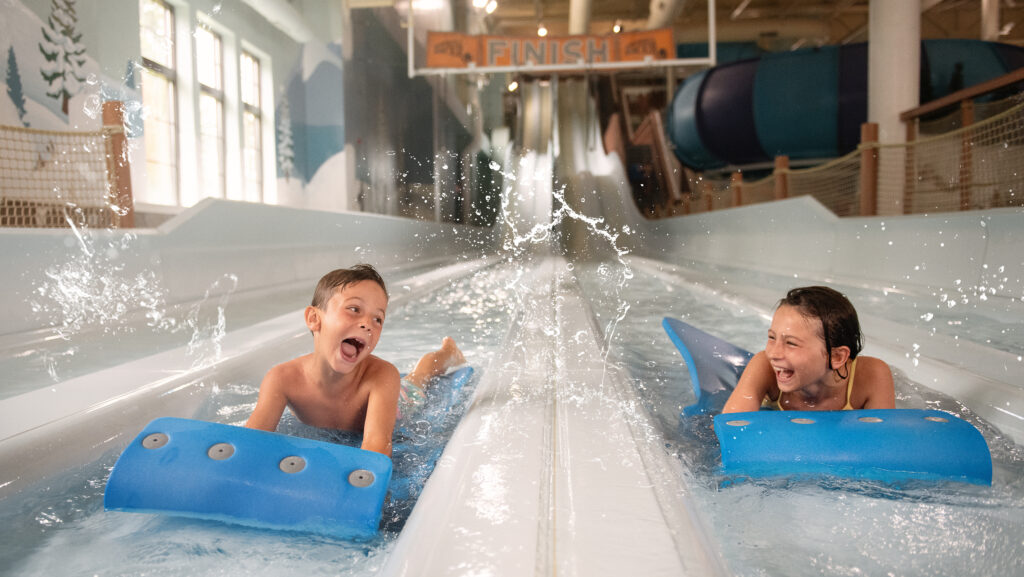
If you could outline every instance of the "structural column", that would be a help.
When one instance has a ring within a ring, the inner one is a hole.
[[[568,24],[569,24],[568,31],[570,35],[584,35],[589,33],[592,4],[591,0],[571,0],[570,3]]]
[[[994,42],[999,40],[1000,32],[1000,0],[981,0],[981,40]]]
[[[900,112],[919,106],[919,93],[921,0],[871,0],[869,6],[868,83],[868,122],[877,123],[879,128],[879,142],[883,144],[902,143],[905,137],[905,129],[899,117]],[[887,179],[878,191],[877,206],[879,215],[902,213],[903,193],[897,179]],[[887,149],[879,157],[881,174],[902,174],[903,154],[901,150]]]

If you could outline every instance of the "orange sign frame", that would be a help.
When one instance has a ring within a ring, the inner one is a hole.
[[[643,61],[648,59],[665,60],[675,58],[675,47],[671,28],[633,32],[605,36],[587,35],[556,37],[518,37],[464,34],[445,32],[428,32],[426,68],[467,68],[473,66],[480,68],[521,66],[580,65]]]

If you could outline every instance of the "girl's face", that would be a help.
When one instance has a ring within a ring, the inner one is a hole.
[[[822,325],[819,319],[806,317],[796,308],[784,304],[776,310],[769,330],[765,353],[775,373],[776,381],[781,392],[794,392],[813,384],[827,385],[826,377],[832,373],[828,366],[824,340],[822,336]]]

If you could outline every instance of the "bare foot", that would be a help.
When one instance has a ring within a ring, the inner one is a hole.
[[[435,377],[443,375],[451,368],[466,363],[463,353],[458,348],[454,340],[449,337],[443,337],[441,349],[426,354],[420,359],[412,372],[407,375],[407,380],[421,387],[425,386],[429,381]]]
[[[452,338],[447,336],[443,338],[438,361],[441,366],[442,372],[447,372],[450,368],[467,363],[465,357]]]

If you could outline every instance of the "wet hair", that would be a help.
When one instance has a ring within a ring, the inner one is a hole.
[[[778,306],[786,305],[797,309],[803,316],[820,320],[822,333],[827,355],[827,367],[831,369],[831,351],[834,347],[845,346],[850,349],[850,359],[855,359],[862,348],[862,338],[858,317],[854,306],[844,295],[833,289],[824,286],[797,287],[789,291],[785,297],[779,301]]]
[[[358,264],[352,267],[333,270],[322,277],[319,281],[315,289],[311,305],[325,311],[328,303],[337,290],[341,290],[348,285],[364,281],[372,281],[378,284],[387,296],[387,290],[384,280],[376,270],[369,264]]]

